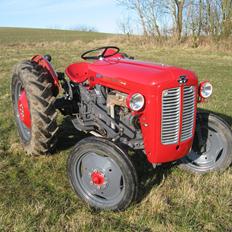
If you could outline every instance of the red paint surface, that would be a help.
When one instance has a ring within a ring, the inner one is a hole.
[[[18,100],[18,109],[20,120],[24,123],[27,128],[31,128],[31,118],[30,113],[29,106],[26,94],[26,92],[27,91],[23,90],[22,89],[21,94]]]
[[[79,62],[81,63],[75,63],[70,65],[66,68],[65,72],[70,79],[72,81],[76,83],[81,83],[87,80],[88,78],[88,64],[83,62]]]
[[[99,186],[103,185],[105,181],[104,176],[101,172],[97,171],[94,171],[91,175],[91,179],[92,183]]]
[[[58,77],[55,71],[52,66],[44,57],[40,55],[37,55],[33,57],[32,60],[33,61],[40,65],[44,68],[46,69],[53,79],[55,85],[58,89],[59,91],[59,86],[60,88]]]
[[[179,77],[185,75],[188,80],[186,84],[188,86],[195,86],[196,92],[196,103],[197,105],[198,80],[195,74],[191,71],[180,68],[147,62],[143,62],[121,58],[113,57],[95,61],[91,63],[86,62],[76,63],[66,69],[66,72],[72,81],[79,83],[81,79],[67,71],[71,69],[73,73],[78,72],[83,67],[87,75],[82,79],[89,80],[89,87],[92,88],[97,84],[105,86],[128,94],[132,94],[137,92],[142,94],[145,98],[145,106],[140,113],[140,120],[144,143],[145,150],[148,160],[152,163],[162,163],[176,160],[181,158],[187,154],[192,146],[193,138],[187,140],[183,142],[179,141],[177,144],[169,145],[165,145],[161,144],[161,113],[162,91],[166,89],[173,88],[180,86],[182,95],[184,85],[178,83]],[[193,133],[194,135],[195,125],[194,123]],[[195,120],[196,118],[196,111],[195,113]]]

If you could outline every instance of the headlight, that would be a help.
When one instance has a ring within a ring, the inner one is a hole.
[[[130,95],[128,96],[127,103],[129,108],[134,111],[138,111],[142,109],[144,105],[145,101],[145,100],[142,94],[138,93],[134,93],[136,94]]]
[[[200,83],[200,86],[199,93],[202,98],[207,98],[211,96],[213,89],[212,84],[209,82],[204,82]]]

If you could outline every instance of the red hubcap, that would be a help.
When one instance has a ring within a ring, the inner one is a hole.
[[[91,179],[93,183],[94,184],[100,186],[104,184],[105,180],[104,176],[101,172],[97,171],[94,171],[91,175]]]
[[[26,127],[31,128],[31,120],[29,107],[27,98],[26,93],[27,92],[23,89],[21,92],[21,93],[18,100],[18,109],[20,120],[24,123]]]

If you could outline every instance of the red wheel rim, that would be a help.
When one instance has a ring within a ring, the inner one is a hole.
[[[31,128],[31,118],[30,113],[29,106],[26,94],[26,91],[23,89],[22,88],[20,95],[18,99],[18,109],[19,117],[21,121],[27,128]]]
[[[104,184],[105,182],[104,174],[98,171],[94,171],[93,173],[92,171],[91,178],[92,183],[98,186],[100,186]]]

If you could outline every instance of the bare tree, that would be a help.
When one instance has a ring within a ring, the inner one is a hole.
[[[163,38],[164,32],[169,35],[168,31],[170,31],[170,25],[172,28],[172,34],[179,40],[181,40],[183,35],[190,36],[196,41],[200,39],[200,35],[209,36],[217,40],[221,38],[227,38],[232,35],[232,0],[115,0],[121,5],[135,12],[139,21],[138,21],[144,35]],[[164,24],[160,23],[165,14],[166,19],[172,19],[171,23]]]
[[[193,36],[194,37],[198,38],[202,33],[203,18],[204,8],[203,0],[190,0],[186,8],[186,14],[184,19],[184,23],[187,31],[186,34],[189,35],[189,34]]]
[[[85,32],[97,32],[97,29],[94,27],[86,25],[78,25],[70,27],[71,30],[75,30]]]
[[[205,23],[204,21],[205,27],[205,32],[206,34],[212,36],[210,37],[217,38],[219,34],[220,36],[221,30],[221,22],[220,24],[221,13],[219,5],[221,0],[213,0],[215,1],[206,0],[205,5],[206,10],[205,11]]]
[[[133,34],[133,29],[131,23],[131,18],[129,17],[124,17],[118,24],[118,26],[120,30],[120,32],[121,30],[123,34],[125,34],[129,36],[132,34]]]
[[[167,8],[167,13],[169,13],[172,17],[174,21],[174,28],[175,34],[178,40],[180,40],[182,36],[183,24],[183,13],[185,5],[186,0],[165,0],[164,2],[166,10]]]
[[[143,35],[148,36],[161,36],[160,28],[158,24],[158,20],[157,19],[161,12],[161,7],[162,5],[160,0],[117,0],[118,3],[122,6],[126,7],[131,10],[135,12],[139,20],[139,23],[142,29]]]
[[[222,26],[221,24],[222,30],[222,37],[227,38],[232,34],[232,0],[221,0],[220,6],[222,13]]]
[[[143,0],[117,0],[117,3],[127,8],[136,12],[139,18],[141,26],[142,26],[143,33],[146,37],[148,34],[145,20],[144,9],[145,5]]]
[[[154,35],[158,35],[158,37],[161,37],[161,33],[160,28],[158,24],[157,19],[160,15],[162,7],[160,3],[160,1],[154,0],[147,0],[146,3],[147,7],[145,9],[146,11],[147,25],[149,29],[149,34]]]

